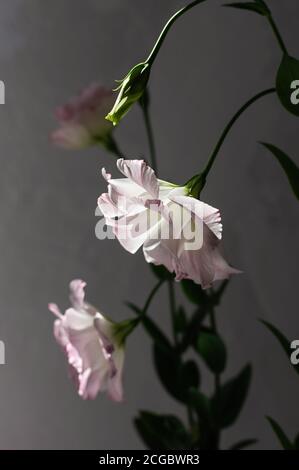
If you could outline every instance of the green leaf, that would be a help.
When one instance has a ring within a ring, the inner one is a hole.
[[[224,343],[220,337],[216,334],[203,331],[201,331],[197,340],[195,344],[195,349],[203,359],[212,372],[218,374],[222,373],[225,368],[226,364],[227,355],[226,350]]]
[[[229,281],[228,279],[223,281],[218,289],[213,292],[212,297],[212,301],[214,306],[218,306],[220,303],[224,294],[229,283]]]
[[[285,450],[291,450],[294,448],[293,445],[279,424],[272,418],[268,416],[266,417],[270,424],[280,443]]]
[[[292,365],[296,372],[299,373],[299,364],[295,365],[290,362],[290,356],[291,350],[290,346],[291,342],[273,325],[267,321],[261,320],[261,321],[272,333],[277,339],[285,352],[291,365]]]
[[[195,448],[199,448],[201,450],[214,450],[218,449],[219,445],[219,433],[217,428],[214,424],[211,409],[211,400],[206,396],[202,393],[195,389],[190,389],[189,394],[189,407],[196,412],[198,420],[198,424],[196,428],[195,427],[194,437],[196,444]]]
[[[256,3],[252,2],[238,2],[236,3],[224,4],[223,6],[227,7],[231,7],[235,8],[242,9],[254,12],[264,16],[266,16],[271,13],[265,4],[261,2]]]
[[[202,325],[201,325],[207,314],[207,309],[203,308],[200,308],[196,310],[196,311],[193,315],[186,328],[183,335],[180,345],[180,351],[183,352],[192,344],[194,344],[199,332],[202,327]]]
[[[172,347],[169,341],[165,335],[149,317],[145,316],[141,320],[144,327],[147,332],[156,343],[168,349],[171,349]]]
[[[229,450],[240,450],[252,445],[256,444],[259,441],[256,439],[245,439],[238,442],[230,447]]]
[[[174,319],[174,323],[175,331],[178,333],[182,333],[186,330],[187,324],[187,318],[186,313],[183,307],[180,306],[175,313]]]
[[[182,394],[184,401],[188,401],[190,388],[194,387],[195,388],[199,386],[200,382],[200,378],[197,364],[193,360],[189,360],[183,363],[179,371],[179,375],[178,380],[181,381]]]
[[[233,424],[240,412],[247,396],[251,378],[251,366],[247,364],[237,376],[229,381],[220,388],[219,393],[214,395],[212,399],[212,410],[214,418],[220,428],[225,428]]]
[[[180,356],[173,350],[168,349],[156,343],[155,342],[153,350],[155,366],[160,380],[169,394],[179,401],[185,403],[188,401],[190,388],[196,388],[199,386],[200,378],[198,369],[194,361],[188,361],[185,363],[182,362]]]
[[[299,169],[295,163],[281,150],[272,144],[266,143],[261,142],[261,144],[267,148],[277,159],[284,171],[288,179],[294,193],[297,199],[299,199]]]
[[[295,82],[299,80],[299,62],[296,58],[292,57],[284,53],[282,61],[278,70],[276,81],[276,87],[278,96],[282,104],[288,111],[297,116],[299,116],[299,99],[298,86]]]
[[[201,425],[205,426],[209,426],[211,421],[211,409],[210,402],[209,398],[199,391],[197,389],[191,388],[189,392],[189,403],[191,407],[195,409],[198,416],[199,421]]]
[[[191,447],[191,439],[183,424],[181,422],[177,417],[170,415],[158,415],[158,414],[145,411],[141,411],[139,416],[134,421],[138,432],[149,449],[160,450],[185,450]]]
[[[140,320],[148,334],[155,342],[167,348],[171,349],[172,347],[169,341],[165,335],[157,325],[148,316],[144,315],[142,315],[142,310],[134,304],[130,302],[126,302],[126,305],[136,314],[140,317]]]
[[[180,283],[182,287],[184,293],[189,300],[191,302],[197,305],[200,305],[206,302],[207,298],[207,296],[203,289],[197,284],[196,284],[191,280],[183,279]]]

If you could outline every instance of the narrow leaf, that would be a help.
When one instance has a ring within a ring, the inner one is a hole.
[[[239,2],[235,3],[227,4],[222,5],[226,7],[231,7],[239,9],[242,9],[254,12],[259,14],[265,16],[270,13],[269,9],[267,8],[265,4],[260,3],[248,2]]]
[[[167,349],[155,343],[153,351],[154,355],[154,362],[160,381],[168,392],[171,395],[180,402],[186,403],[189,398],[189,390],[192,388],[196,388],[199,386],[200,378],[198,369],[194,361],[188,361],[185,363],[182,362],[179,355],[173,350]]]
[[[290,342],[275,326],[268,322],[263,320],[261,320],[261,321],[272,333],[277,339],[285,352],[291,365],[292,365],[296,372],[299,373],[299,364],[292,364],[290,361],[290,355],[291,351],[290,346]]]
[[[291,450],[293,449],[293,445],[279,424],[272,418],[268,416],[266,417],[270,424],[280,443],[285,450]]]
[[[217,428],[214,424],[213,419],[211,408],[211,400],[205,395],[199,391],[195,389],[190,389],[189,396],[189,407],[196,412],[198,420],[198,425],[196,431],[196,440],[199,450],[215,450],[219,448],[219,432]]]
[[[175,321],[174,325],[175,327],[175,331],[178,333],[184,333],[187,327],[187,318],[186,313],[183,307],[179,307],[175,313],[174,321]]]
[[[204,331],[201,331],[197,340],[195,344],[195,349],[203,359],[212,372],[217,373],[222,373],[225,368],[226,364],[227,355],[226,348],[222,339],[218,335]]]
[[[201,328],[202,328],[202,323],[205,318],[207,314],[207,309],[203,308],[200,308],[195,311],[184,332],[181,342],[180,347],[180,351],[183,352],[191,345],[194,344]]]
[[[169,341],[165,335],[157,325],[148,316],[144,315],[142,315],[142,310],[134,304],[130,302],[126,302],[126,305],[136,314],[140,317],[140,320],[150,337],[157,343],[166,348],[167,348],[171,349],[172,347]]]
[[[261,142],[261,144],[267,148],[276,158],[280,164],[284,171],[288,179],[294,193],[297,199],[299,199],[299,169],[296,164],[292,161],[293,160],[281,150],[272,144],[266,143]]]
[[[204,426],[208,426],[210,424],[211,418],[211,410],[210,401],[208,397],[207,397],[202,393],[196,389],[191,388],[189,392],[189,398],[190,396],[189,404],[195,409],[199,419],[200,424]]]
[[[200,378],[198,368],[196,363],[192,360],[189,360],[182,364],[181,371],[179,369],[179,376],[178,380],[181,382],[182,392],[182,393],[184,397],[184,401],[188,401],[189,395],[189,390],[193,387],[195,388],[199,386],[200,380]]]
[[[212,399],[212,409],[215,420],[220,428],[224,428],[233,424],[240,412],[247,396],[251,378],[251,365],[246,365],[239,374],[221,387],[219,393],[214,395]]]
[[[158,415],[158,414],[145,411],[141,411],[139,416],[135,420],[135,425],[144,442],[150,449],[159,450],[184,450],[190,448],[191,444],[191,440],[189,435],[184,426],[177,417],[170,415]]]
[[[245,439],[238,442],[230,447],[229,450],[240,450],[252,445],[256,444],[259,441],[256,439]]]

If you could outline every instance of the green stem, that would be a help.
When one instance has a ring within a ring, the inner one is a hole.
[[[168,21],[164,27],[157,40],[150,54],[145,62],[151,65],[152,65],[162,45],[169,30],[175,21],[182,15],[190,9],[197,5],[201,3],[206,0],[197,0],[192,2],[188,5],[184,7],[174,14]]]
[[[271,13],[267,16],[267,18],[275,35],[281,49],[284,54],[288,54],[287,49],[282,38],[280,33],[274,20]]]
[[[211,304],[209,311],[210,317],[211,330],[212,328],[213,333],[217,334],[218,331],[216,321],[214,308]],[[221,383],[220,378],[220,374],[216,373],[214,375],[214,381],[215,397],[218,397],[220,392]],[[216,429],[215,440],[215,444],[217,450],[219,448],[220,436],[220,429]]]
[[[157,163],[155,146],[153,133],[150,116],[149,111],[149,93],[146,89],[140,101],[140,104],[142,109],[145,125],[148,138],[149,147],[150,151],[151,161],[152,168],[157,172]]]
[[[197,308],[192,317],[186,330],[184,335],[178,348],[178,352],[182,355],[193,342],[201,326],[201,325],[205,318],[207,314],[207,312],[206,308],[202,307]]]
[[[170,280],[168,282],[169,298],[171,315],[172,323],[173,335],[175,346],[179,345],[178,344],[178,340],[176,332],[175,317],[176,313],[175,298],[173,282],[174,281]]]
[[[193,409],[191,405],[189,404],[187,404],[187,416],[190,430],[191,434],[192,435],[196,426],[196,424],[193,413]]]
[[[150,293],[140,314],[140,318],[146,315],[148,309],[156,293],[164,282],[164,279],[160,280],[159,281],[154,287]]]
[[[212,153],[204,170],[201,174],[202,181],[205,181],[207,177],[209,172],[211,169],[221,147],[226,137],[234,124],[246,109],[250,107],[250,106],[261,98],[265,96],[275,92],[277,90],[274,88],[270,88],[259,93],[253,97],[242,106],[232,118],[227,125],[223,131]]]
[[[113,154],[116,158],[120,158],[123,155],[116,141],[112,135],[110,134],[109,134],[104,138],[102,138],[97,141],[97,142],[105,147],[107,151],[108,151]]]
[[[214,309],[213,305],[212,307],[211,305],[209,310],[210,318],[210,322],[211,328],[214,334],[217,334],[217,327]],[[215,372],[214,376],[214,380],[215,396],[218,397],[220,392],[221,383],[220,374]],[[215,443],[217,450],[219,446],[220,436],[220,429],[217,429],[217,431],[215,437]]]
[[[211,328],[214,334],[217,334],[217,327],[216,323],[215,314],[213,306],[211,306],[210,309],[209,314],[210,312],[210,320]],[[215,376],[215,394],[218,395],[220,390],[220,375],[216,373]]]

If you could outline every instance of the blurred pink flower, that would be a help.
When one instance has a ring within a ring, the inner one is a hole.
[[[220,252],[219,245],[222,235],[222,226],[219,210],[189,195],[187,187],[179,186],[157,179],[153,170],[143,160],[130,160],[118,159],[117,164],[118,169],[126,178],[114,179],[103,168],[103,175],[108,183],[108,192],[101,195],[98,200],[98,204],[105,218],[106,224],[111,227],[118,240],[127,251],[134,254],[142,245],[146,261],[158,265],[163,265],[171,272],[175,272],[176,280],[190,279],[199,284],[204,288],[210,287],[214,281],[228,278],[231,274],[240,272],[233,268],[225,261]]]
[[[104,143],[109,136],[112,130],[113,125],[104,118],[114,102],[113,92],[98,84],[92,84],[78,96],[71,99],[70,102],[58,108],[55,114],[61,126],[51,134],[51,140],[59,146],[70,149],[81,149],[95,144],[100,142]]]
[[[109,397],[115,401],[123,400],[122,375],[124,356],[124,350],[122,345],[117,342],[114,333],[115,324],[108,320],[92,306],[84,301],[85,294],[84,290],[86,283],[81,280],[73,280],[70,284],[70,299],[72,306],[63,315],[56,304],[49,304],[49,310],[57,316],[54,326],[54,335],[58,343],[63,349],[68,359],[71,376],[75,383],[79,394],[83,399],[94,399],[99,391],[107,390]]]

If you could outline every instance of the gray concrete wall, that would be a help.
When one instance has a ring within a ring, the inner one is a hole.
[[[55,301],[65,307],[67,303],[67,284],[74,276],[87,280],[89,300],[117,319],[124,319],[129,313],[122,301],[129,299],[141,305],[154,281],[141,254],[133,256],[124,251],[116,241],[98,241],[94,236],[96,199],[106,186],[99,173],[102,165],[115,172],[113,159],[100,149],[69,154],[50,145],[48,135],[56,124],[53,117],[53,109],[80,89],[96,79],[109,86],[147,54],[166,19],[185,2],[174,0],[155,1],[141,0],[7,0],[0,3],[0,77],[6,83],[6,105],[0,107],[0,254],[0,339],[5,342],[7,364],[0,367],[0,448],[122,449],[143,448],[130,421],[140,408],[184,415],[184,410],[169,398],[159,384],[151,364],[149,340],[141,330],[132,335],[128,345],[125,375],[126,403],[118,406],[102,395],[94,402],[81,402],[66,377],[65,361],[52,337],[53,318],[47,310],[47,301]],[[245,272],[232,280],[218,317],[229,351],[228,375],[236,373],[247,360],[253,362],[254,374],[250,395],[240,419],[223,437],[224,446],[244,437],[259,437],[259,448],[277,448],[277,442],[264,418],[267,413],[276,418],[292,437],[299,428],[298,396],[299,383],[276,342],[256,320],[261,317],[273,322],[291,338],[298,338],[298,206],[277,163],[257,144],[258,140],[270,141],[283,148],[298,162],[298,120],[283,110],[275,96],[269,96],[249,110],[236,125],[222,149],[203,195],[204,200],[221,209],[224,223],[224,242],[227,259]],[[161,178],[181,183],[201,168],[226,122],[240,105],[259,90],[272,86],[281,53],[265,20],[257,15],[221,8],[221,2],[211,0],[182,17],[170,34],[155,64],[151,78],[152,110]],[[126,155],[148,157],[147,142],[139,110],[136,106],[115,132],[119,142]],[[298,26],[299,6],[297,0],[269,1],[291,53],[299,57]],[[153,305],[152,315],[167,327],[165,292]]]

